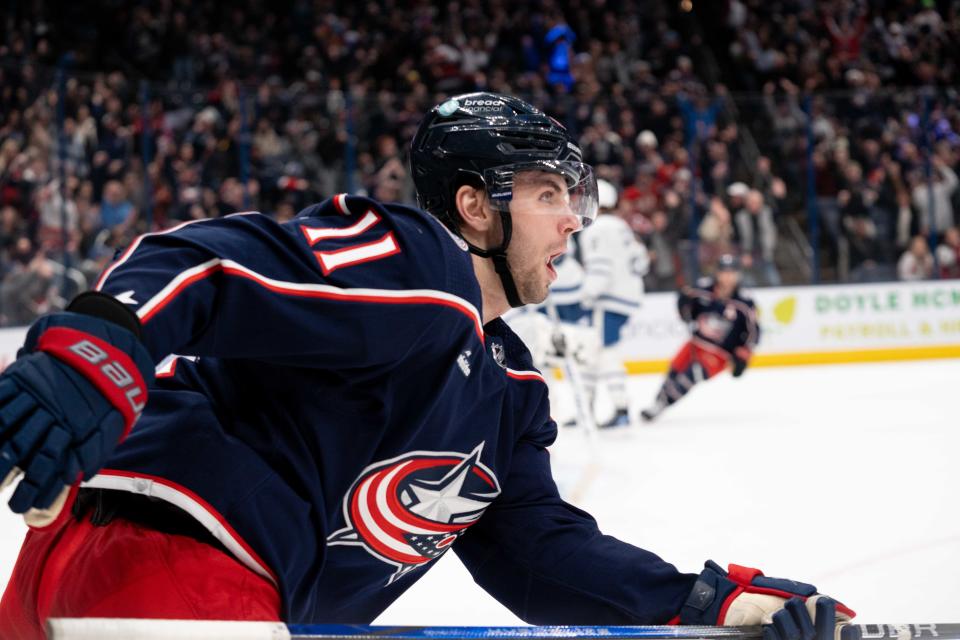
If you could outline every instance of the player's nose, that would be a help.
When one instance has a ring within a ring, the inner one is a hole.
[[[571,211],[571,212],[563,214],[560,218],[559,224],[562,234],[566,236],[580,230],[582,227],[582,223],[580,217],[576,215]]]

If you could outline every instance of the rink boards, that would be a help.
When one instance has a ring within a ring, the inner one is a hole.
[[[922,282],[763,288],[746,292],[755,300],[762,341],[750,366],[785,366],[960,357],[960,279]],[[628,370],[632,373],[662,372],[668,360],[688,337],[688,329],[678,318],[675,293],[652,293],[645,297],[642,309],[625,328],[621,348]]]
[[[759,288],[747,292],[756,302],[762,338],[751,366],[784,366],[946,358],[960,358],[960,280],[940,280],[909,283],[896,282],[873,284]],[[635,374],[662,372],[670,358],[689,336],[689,330],[677,315],[675,293],[652,293],[645,296],[641,309],[624,328],[620,348],[628,372]],[[26,328],[0,329],[0,370],[13,360],[26,332]]]

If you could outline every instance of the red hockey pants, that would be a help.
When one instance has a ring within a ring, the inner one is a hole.
[[[92,526],[87,515],[80,521],[70,516],[46,529],[28,532],[0,605],[0,637],[24,639],[45,638],[44,625],[47,617],[106,617],[280,621],[280,596],[272,583],[249,569],[222,550],[188,536],[163,533],[118,517],[105,526]]]
[[[722,349],[712,344],[699,340],[691,340],[684,344],[671,362],[670,367],[671,371],[683,372],[687,370],[693,362],[699,362],[703,368],[705,378],[708,379],[724,370],[729,364],[729,355]]]

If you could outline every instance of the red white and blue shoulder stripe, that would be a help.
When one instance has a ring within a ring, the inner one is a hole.
[[[347,349],[335,349],[330,344],[352,342],[360,333],[335,319],[347,314],[363,323],[381,323],[381,333],[394,332],[391,342],[396,350],[439,315],[467,325],[481,341],[483,336],[478,287],[468,278],[450,271],[469,269],[469,259],[427,214],[406,207],[380,204],[365,198],[340,195],[309,208],[284,225],[256,211],[183,224],[168,230],[139,236],[103,274],[95,287],[131,306],[144,324],[145,341],[157,360],[172,352],[195,355],[264,356],[305,355],[316,351],[332,357],[350,357]],[[360,307],[378,309],[365,314]]]

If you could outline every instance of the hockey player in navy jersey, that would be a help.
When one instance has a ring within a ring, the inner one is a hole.
[[[700,574],[683,573],[650,552],[601,534],[593,518],[559,498],[546,449],[556,437],[542,376],[531,367],[527,350],[498,317],[512,306],[543,301],[568,237],[596,215],[596,185],[575,143],[560,125],[521,100],[480,92],[452,98],[427,113],[412,143],[412,171],[423,210],[340,194],[280,225],[259,212],[201,221],[138,238],[67,311],[42,318],[31,328],[19,357],[0,377],[0,476],[17,483],[9,505],[32,523],[0,607],[0,636],[39,638],[47,616],[284,620],[290,622],[370,622],[416,581],[446,551],[452,548],[484,589],[530,623],[620,623],[767,624],[771,640],[827,639],[849,611],[802,583],[766,578],[758,570],[708,563]]]
[[[703,278],[693,287],[686,287],[679,293],[678,308],[681,318],[692,327],[693,335],[673,358],[666,378],[652,406],[642,411],[641,415],[645,421],[652,421],[667,407],[677,402],[697,384],[708,379],[729,368],[734,377],[739,377],[745,370],[759,339],[760,330],[756,319],[754,302],[743,294],[739,288],[740,266],[737,257],[726,253],[718,260],[715,278]]]

